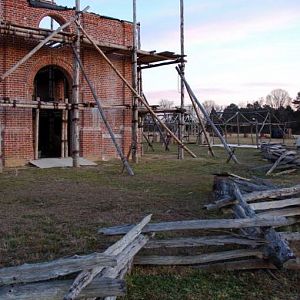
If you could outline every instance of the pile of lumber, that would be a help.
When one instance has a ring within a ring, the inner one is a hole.
[[[44,263],[28,264],[0,269],[0,299],[45,300],[97,299],[102,298],[109,300],[116,299],[117,296],[124,296],[126,292],[126,286],[124,277],[131,267],[133,258],[140,250],[148,242],[149,238],[141,234],[142,229],[150,220],[152,216],[148,216],[142,222],[135,226],[121,239],[111,246],[103,253],[95,253],[84,256],[76,256],[69,258],[60,259]],[[69,279],[66,279],[67,274]]]
[[[273,163],[269,166],[265,166],[269,169],[268,170],[266,174],[269,175],[274,172],[275,169],[284,169],[284,171],[282,172],[277,173],[277,175],[282,175],[282,174],[294,172],[296,169],[300,167],[300,154],[298,151],[294,150],[288,150],[284,145],[280,144],[261,144],[261,152],[264,158],[268,160]]]

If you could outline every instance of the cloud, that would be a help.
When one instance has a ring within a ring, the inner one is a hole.
[[[211,43],[216,43],[220,44],[243,40],[249,37],[255,37],[255,35],[270,32],[275,32],[283,29],[292,27],[299,22],[300,14],[300,9],[291,9],[279,10],[277,9],[270,12],[254,13],[250,13],[247,15],[238,16],[238,15],[224,17],[219,20],[214,19],[202,21],[200,17],[197,23],[195,22],[191,25],[186,25],[186,34],[185,34],[187,46],[208,44]],[[177,27],[171,29],[167,26],[164,30],[163,26],[159,31],[154,30],[152,34],[148,30],[145,40],[149,41],[152,45],[163,46],[167,45],[172,48],[177,48],[179,41],[179,31]]]
[[[300,12],[297,10],[288,10],[284,11],[272,11],[274,12],[253,16],[248,16],[248,18],[243,18],[235,20],[224,20],[220,22],[212,22],[205,24],[199,24],[198,26],[188,28],[186,34],[187,38],[191,40],[195,40],[199,43],[214,42],[226,42],[240,40],[255,34],[281,29],[285,27],[290,27],[294,22],[298,22],[300,16]]]
[[[269,88],[275,87],[280,88],[285,87],[283,88],[291,87],[292,85],[288,83],[278,82],[247,82],[249,83],[245,83],[241,84],[241,86],[246,87],[271,87]]]
[[[205,88],[194,88],[193,91],[195,93],[196,97],[199,97],[198,101],[201,101],[205,99],[210,99],[219,100],[224,97],[224,95],[228,97],[228,98],[233,96],[238,98],[239,93],[237,90],[219,87],[213,88],[203,87]],[[146,96],[150,103],[153,104],[157,104],[161,99],[165,99],[173,101],[177,106],[180,102],[180,94],[178,90],[172,89],[168,89],[170,90],[162,90],[152,91],[146,92]],[[189,95],[185,92],[185,98],[187,103],[190,103]]]

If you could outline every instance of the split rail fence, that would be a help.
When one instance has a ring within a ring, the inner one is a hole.
[[[262,167],[268,169],[266,175],[272,175],[277,176],[292,173],[296,171],[296,170],[300,168],[300,152],[296,150],[290,150],[286,148],[283,144],[261,144],[261,152],[264,158],[273,163]],[[272,173],[277,169],[277,170],[282,170],[278,173]]]
[[[113,300],[120,296],[124,296],[126,292],[125,276],[131,269],[133,265],[150,266],[191,266],[202,269],[211,270],[283,269],[300,270],[300,233],[295,230],[299,221],[300,209],[300,185],[282,188],[260,178],[247,179],[231,174],[216,175],[214,185],[215,201],[204,206],[208,210],[229,210],[235,217],[230,219],[203,219],[150,223],[152,215],[147,216],[138,225],[125,225],[99,229],[97,233],[106,235],[123,237],[102,253],[94,253],[89,255],[66,258],[44,263],[28,264],[0,269],[0,299],[58,300],[87,299],[100,299]],[[163,234],[155,236],[158,232]]]

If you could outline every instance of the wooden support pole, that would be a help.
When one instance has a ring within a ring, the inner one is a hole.
[[[3,145],[2,140],[2,129],[3,131],[2,126],[0,122],[0,173],[4,172],[3,171],[3,158],[2,143]]]
[[[258,125],[258,121],[256,118],[255,123],[255,129],[256,143],[257,148],[259,148],[259,138]]]
[[[61,149],[61,156],[65,158],[66,157],[68,157],[68,112],[67,110],[63,110],[62,113],[62,132]]]
[[[182,145],[182,146],[192,157],[196,158],[197,156],[179,140],[175,134],[167,127],[155,113],[149,105],[142,96],[138,94],[138,93],[128,82],[125,78],[117,69],[104,53],[97,45],[93,38],[91,37],[90,36],[78,22],[75,23],[80,27],[80,28],[87,38],[97,50],[99,53],[104,59],[111,67],[118,76],[124,83],[129,89],[140,101],[147,109],[149,112],[158,122],[174,139],[178,144]]]
[[[240,144],[240,111],[237,115],[237,142],[239,146]]]
[[[184,0],[180,0],[180,36],[181,56],[180,69],[182,73],[183,75],[185,71],[185,64],[184,57],[185,53],[184,36]],[[184,114],[183,110],[184,110],[185,101],[184,92],[185,92],[184,83],[182,79],[180,81],[180,88],[181,106],[181,111],[179,115],[178,137],[181,142],[183,141],[185,125],[184,124]],[[184,157],[184,150],[181,145],[178,145],[178,159],[183,161]]]
[[[123,164],[125,167],[129,175],[133,176],[135,174],[134,173],[129,164],[128,161],[119,145],[118,144],[112,129],[108,122],[103,109],[101,105],[101,103],[94,88],[92,84],[88,78],[81,61],[77,54],[76,50],[72,47],[73,51],[81,69],[83,75],[92,93],[93,97],[97,104],[98,109],[104,123],[110,135],[112,141],[115,147],[117,152],[121,159]]]
[[[196,106],[194,99],[191,97],[190,97],[192,104],[197,116],[199,123],[201,129],[204,135],[206,142],[208,146],[209,151],[212,156],[215,157],[215,155],[211,145],[209,137],[207,133],[203,122],[198,109]]]
[[[205,117],[211,126],[213,130],[217,135],[221,141],[224,146],[225,149],[232,158],[234,162],[238,164],[239,162],[229,146],[227,144],[225,140],[218,129],[217,128],[214,123],[211,119],[205,108],[199,101],[196,97],[191,88],[187,82],[184,76],[181,72],[179,67],[176,67],[176,69],[179,74],[183,80],[183,81],[188,92],[191,98],[193,98],[195,102],[198,106]]]
[[[253,131],[253,126],[251,123],[250,128],[251,142],[252,146],[254,144]]]
[[[89,6],[87,6],[83,11],[77,14],[73,17],[66,23],[61,26],[56,30],[50,34],[47,38],[42,41],[32,50],[19,61],[10,69],[6,72],[0,77],[0,82],[2,81],[10,75],[15,71],[23,64],[27,61],[38,51],[54,37],[59,33],[76,21],[82,13],[86,12],[89,8]]]
[[[153,133],[155,130],[155,126],[156,126],[159,132],[161,140],[162,140],[165,146],[165,150],[168,151],[169,151],[169,147],[165,136],[164,135],[164,134],[160,126],[160,125],[155,117],[151,114],[150,114],[152,118],[154,124]],[[143,96],[144,99],[147,103],[149,106],[149,103],[144,93]]]
[[[271,142],[272,136],[272,115],[270,111],[269,116],[269,128],[270,140]]]
[[[72,144],[71,146],[73,165],[74,168],[80,168],[79,156],[80,158],[80,137],[79,126],[80,116],[78,107],[80,95],[80,69],[78,57],[80,60],[80,49],[81,45],[80,39],[81,31],[77,26],[76,30],[77,38],[75,42],[75,46],[73,48],[75,54],[76,51],[76,55],[74,55],[74,64],[73,87],[73,91],[72,104],[73,102],[71,129],[72,134],[71,138]],[[80,0],[76,0],[76,15],[78,15],[78,22],[80,25]]]
[[[132,86],[134,90],[138,90],[138,76],[137,71],[138,67],[137,62],[137,17],[137,9],[136,0],[133,0],[133,41],[132,62]],[[133,96],[132,103],[133,112],[132,115],[132,159],[134,163],[138,163],[138,100],[135,95],[131,95]]]
[[[40,113],[40,109],[36,109],[35,112],[35,123],[34,140],[35,141],[34,148],[34,156],[37,161],[39,158],[39,129]]]

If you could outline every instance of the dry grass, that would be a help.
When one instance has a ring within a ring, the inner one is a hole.
[[[187,156],[185,161],[176,161],[176,147],[169,153],[163,152],[160,145],[155,145],[156,152],[145,156],[141,163],[135,167],[136,177],[131,177],[120,174],[120,163],[116,161],[101,163],[94,168],[41,170],[28,168],[6,170],[0,177],[0,218],[1,222],[0,259],[0,266],[14,265],[26,262],[42,261],[58,257],[104,250],[114,239],[97,235],[96,231],[98,227],[138,221],[147,214],[152,213],[154,221],[219,217],[214,213],[207,213],[201,207],[211,200],[213,173],[228,171],[236,173],[242,176],[263,175],[262,173],[253,173],[250,168],[265,163],[256,150],[238,149],[236,153],[242,162],[241,166],[225,164],[226,156],[221,148],[215,150],[219,156],[214,159],[207,157],[206,149],[191,145],[193,151],[199,154],[199,158],[193,159]],[[184,268],[171,268],[143,269],[137,268],[129,279],[129,293],[127,299],[250,299],[264,299],[272,291],[269,299],[296,299],[300,291],[299,273],[278,272],[281,284],[264,272],[242,272],[218,274],[209,274]],[[300,176],[299,171],[297,174],[275,179],[282,184],[299,183]]]

